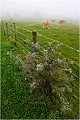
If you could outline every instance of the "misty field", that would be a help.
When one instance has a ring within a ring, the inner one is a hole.
[[[59,24],[58,21],[54,23],[50,22],[51,29],[49,30],[45,28],[43,29],[41,21],[25,21],[20,20],[18,21],[13,21],[13,24],[9,21],[3,21],[1,28],[2,28],[1,35],[1,118],[4,119],[79,119],[79,51],[79,30],[78,23],[69,22],[67,21],[63,24]],[[32,41],[32,33],[33,29],[37,31],[37,49],[35,50],[31,43]],[[34,70],[35,66],[33,63],[34,63],[34,59],[29,58],[31,57],[32,53],[37,54],[38,58],[36,60],[37,65],[36,65],[38,70],[40,70],[39,73]],[[47,61],[48,65],[45,71],[43,68],[44,68],[43,62],[44,64],[44,58],[47,57],[49,59],[45,61]],[[14,26],[14,22],[16,27],[16,33],[14,27]],[[49,84],[46,84],[48,83],[43,81],[47,80]],[[55,75],[54,80],[52,73]],[[13,42],[15,39],[16,38],[16,42]],[[8,26],[6,28],[6,22]],[[38,82],[32,82],[32,80]],[[28,61],[28,65],[26,61]],[[63,63],[60,62],[63,61]],[[52,78],[50,76],[51,74]],[[53,60],[54,57],[54,62]],[[57,64],[56,62],[57,59]],[[55,63],[50,63],[53,62]],[[65,70],[62,69],[64,68]],[[63,73],[61,72],[64,71]]]

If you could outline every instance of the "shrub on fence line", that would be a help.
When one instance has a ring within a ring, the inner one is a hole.
[[[50,101],[55,108],[56,105],[61,112],[62,110],[62,114],[66,114],[67,110],[68,112],[69,110],[71,115],[71,106],[69,102],[64,96],[64,94],[67,88],[72,92],[69,86],[69,82],[72,80],[72,76],[71,76],[67,74],[72,72],[71,68],[69,68],[69,63],[67,59],[62,57],[61,53],[58,52],[58,48],[53,48],[51,44],[50,43],[47,47],[47,51],[46,49],[43,49],[43,54],[40,54],[38,50],[38,52],[29,52],[25,57],[25,61],[20,58],[20,56],[16,56],[16,58],[11,52],[7,52],[7,55],[10,55],[10,58],[12,55],[12,58],[18,62],[20,62],[22,65],[22,69],[26,76],[30,81],[30,92],[34,92],[32,91],[37,90],[40,95],[42,95]]]
[[[70,87],[68,85],[72,77],[67,74],[72,72],[71,68],[69,68],[69,63],[67,59],[66,58],[62,58],[61,54],[58,52],[57,47],[55,50],[50,43],[47,50],[44,49],[43,52],[43,54],[38,54],[38,52],[30,53],[27,55],[27,58],[25,64],[22,65],[22,68],[28,78],[31,82],[30,87],[30,92],[34,90],[38,90],[39,94],[44,95],[44,97],[48,98],[53,105],[56,105],[61,106],[61,110],[64,111],[65,111],[64,108],[65,107],[68,109],[65,109],[71,111],[70,104],[66,105],[68,101],[65,102],[64,95],[65,89],[66,91],[66,86]]]
[[[41,55],[36,53],[35,55],[34,53],[34,58],[30,57],[28,57],[26,64],[23,65],[22,68],[23,66],[23,71],[25,72],[32,82],[31,83],[31,87],[30,85],[32,92],[35,89],[39,91],[40,94],[44,95],[44,97],[48,98],[53,105],[54,107],[54,105],[59,106],[62,112],[63,115],[64,113],[65,115],[66,111],[70,111],[70,115],[71,113],[71,107],[70,103],[68,104],[67,105],[68,101],[66,100],[65,99],[64,95],[66,88],[67,90],[66,86],[68,86],[68,88],[70,91],[71,93],[71,90],[69,86],[68,85],[71,80],[72,76],[70,76],[67,74],[72,72],[72,70],[73,69],[69,68],[69,63],[67,59],[66,58],[62,58],[62,57],[61,53],[59,53],[57,48],[55,49],[53,48],[51,44],[49,44],[46,51],[44,48],[43,52],[43,56],[41,53]],[[31,55],[31,53],[27,56],[32,56],[33,52]],[[67,109],[64,109],[65,108]]]

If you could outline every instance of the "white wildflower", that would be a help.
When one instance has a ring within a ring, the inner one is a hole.
[[[35,47],[38,48],[38,43],[37,44],[36,42]]]
[[[59,98],[62,100],[62,105],[63,103],[62,108],[62,110],[66,111],[64,110],[70,110],[71,112],[71,106],[69,102],[68,101],[67,102],[65,98],[64,100],[64,97]]]
[[[34,90],[36,86],[36,82],[35,84],[34,82],[30,84],[30,89],[31,87],[30,92],[31,94],[32,90]]]
[[[72,73],[72,69],[69,69],[69,72]]]
[[[57,59],[58,64],[59,63],[62,63],[62,60],[61,59]]]
[[[41,63],[39,64],[37,64],[37,66],[36,70],[38,71],[42,71],[43,69],[43,64]]]
[[[52,51],[55,51],[53,48]]]
[[[35,83],[34,82],[30,84],[31,89],[32,88],[35,87]]]
[[[33,47],[38,48],[38,43],[36,43],[32,42]]]
[[[70,110],[71,112],[71,107],[69,103],[70,102],[65,102],[63,106],[63,109],[66,110]]]

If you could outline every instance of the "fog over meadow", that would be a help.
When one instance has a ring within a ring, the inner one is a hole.
[[[77,19],[79,18],[79,0],[0,0],[1,4],[1,12],[0,14],[2,15],[0,15],[2,19],[5,18],[11,18],[9,17],[16,18],[29,18],[44,19],[48,18],[51,19]]]

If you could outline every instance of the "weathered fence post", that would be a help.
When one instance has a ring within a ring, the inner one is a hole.
[[[3,29],[3,21],[1,21],[1,32]]]
[[[6,35],[5,30],[5,26],[3,22],[2,23],[4,35]]]
[[[14,22],[14,31],[15,37],[15,41],[17,41],[17,37],[16,30],[16,26]]]
[[[12,18],[10,18],[10,23],[12,27]]]
[[[35,29],[33,32],[32,30],[32,41],[34,52],[36,49],[37,37],[37,33]]]
[[[8,28],[8,23],[6,23],[6,33],[8,37],[8,41],[9,39]]]
[[[37,41],[37,33],[35,29],[33,32],[32,30],[32,41],[35,45]]]

